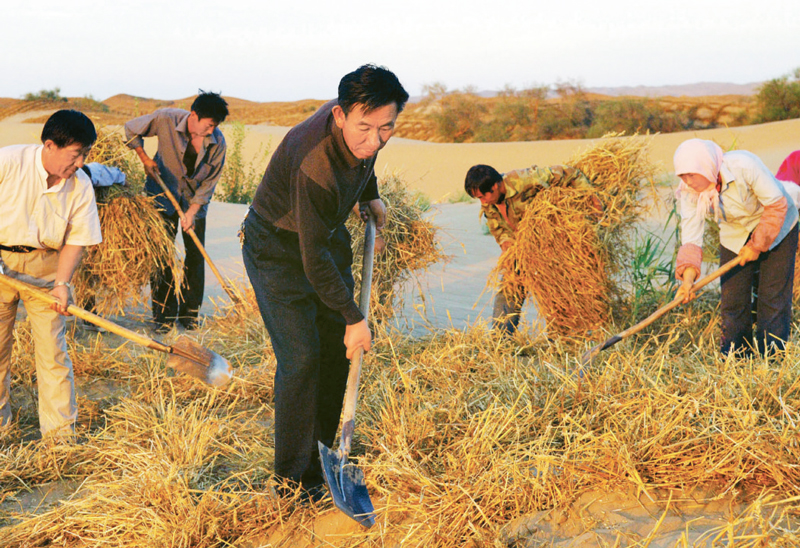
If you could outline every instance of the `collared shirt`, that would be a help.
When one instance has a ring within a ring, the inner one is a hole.
[[[66,244],[81,246],[93,245],[102,242],[101,230],[93,188],[87,175],[80,168],[70,179],[64,179],[48,189],[47,182],[48,174],[42,162],[43,145],[15,145],[0,148],[0,243],[7,246],[18,245],[59,250]]]
[[[554,186],[582,188],[592,188],[591,181],[578,169],[573,167],[556,165],[542,168],[535,166],[529,168],[511,171],[503,175],[505,190],[504,202],[508,219],[505,218],[496,205],[482,205],[480,213],[486,217],[488,228],[500,246],[507,242],[514,243],[516,229],[530,203],[541,190]]]
[[[782,198],[786,198],[788,207],[779,233],[772,243],[770,249],[778,245],[798,221],[798,211],[793,199],[758,157],[747,151],[738,150],[725,153],[720,170],[721,186],[719,194],[720,204],[720,244],[734,253],[738,254],[761,219],[765,207],[777,202]],[[702,247],[705,224],[705,216],[697,214],[697,198],[692,192],[682,192],[680,196],[681,240],[683,245],[692,244]]]
[[[215,128],[211,135],[205,137],[201,150],[196,151],[197,157],[193,174],[189,176],[183,162],[187,147],[191,139],[188,130],[188,119],[191,113],[181,109],[165,108],[129,121],[125,125],[125,132],[129,147],[133,149],[143,145],[143,137],[158,136],[158,151],[154,158],[158,166],[163,181],[179,202],[185,212],[192,203],[202,206],[195,217],[202,218],[206,216],[208,205],[222,172],[226,153],[226,145],[224,137],[219,128]],[[155,181],[148,177],[146,183],[147,194],[156,196],[164,192]],[[161,196],[156,200],[168,215],[175,214],[175,209],[167,197]]]
[[[329,308],[341,311],[348,324],[358,323],[363,317],[328,251],[330,238],[334,230],[343,225],[355,204],[379,198],[374,170],[377,155],[364,161],[356,158],[346,145],[341,129],[334,122],[332,108],[337,104],[335,100],[327,103],[309,118],[289,131],[274,153],[263,178],[256,191],[252,207],[262,218],[279,228],[298,233],[301,256],[305,275],[320,298]]]

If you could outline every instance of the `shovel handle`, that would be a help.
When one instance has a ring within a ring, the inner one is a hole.
[[[69,305],[66,311],[75,316],[139,344],[164,353],[172,353],[171,347],[121,326],[75,305]],[[41,301],[51,305],[60,301],[52,295],[38,288],[0,273],[0,283],[12,288],[19,292],[29,295]]]
[[[587,351],[583,356],[581,361],[584,366],[601,351],[612,346],[623,339],[642,330],[673,309],[682,304],[682,299],[677,297],[640,322]],[[739,264],[740,259],[738,256],[731,260],[693,284],[690,293],[697,291],[723,275],[735,267]]]
[[[364,349],[360,347],[355,350],[351,359],[343,407],[342,430],[339,450],[339,454],[345,456],[349,454],[354,427],[354,422],[359,383]],[[365,229],[364,252],[362,266],[361,286],[359,300],[359,307],[365,319],[368,320],[374,259],[375,236],[376,230],[375,217],[369,212]]]
[[[220,283],[222,287],[229,297],[234,303],[238,303],[242,301],[228,285],[216,267],[200,241],[193,228],[184,231],[189,234],[198,249],[211,269],[213,273]],[[185,222],[185,213],[174,196],[163,181],[159,174],[154,171],[151,175],[162,189],[178,213],[181,220]]]

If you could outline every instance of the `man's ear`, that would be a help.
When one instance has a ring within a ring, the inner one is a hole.
[[[335,105],[332,109],[332,113],[334,117],[335,122],[338,128],[343,129],[346,118],[346,115],[341,106]]]

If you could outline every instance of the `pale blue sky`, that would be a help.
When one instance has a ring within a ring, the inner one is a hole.
[[[423,85],[439,81],[451,89],[472,85],[481,90],[547,84],[563,81],[579,82],[586,87],[683,84],[701,82],[749,83],[778,77],[800,67],[800,2],[796,0],[608,0],[601,2],[566,0],[472,1],[409,0],[405,2],[293,0],[141,0],[137,2],[101,0],[2,0],[3,30],[0,34],[0,97],[19,97],[27,92],[60,87],[63,95],[104,98],[121,93],[172,100],[195,94],[198,87],[249,100],[272,101],[334,97],[339,77],[367,61],[387,66],[396,73],[411,95],[420,95]]]

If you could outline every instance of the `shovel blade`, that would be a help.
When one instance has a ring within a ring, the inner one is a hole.
[[[213,386],[223,386],[231,379],[232,373],[230,364],[223,357],[182,335],[175,342],[171,347],[172,351],[167,361],[167,366],[181,372],[197,378]]]
[[[374,508],[367,490],[363,472],[356,466],[347,462],[346,455],[344,459],[339,451],[333,451],[320,442],[318,442],[322,468],[326,482],[335,506],[349,517],[356,521],[366,528],[370,528],[375,522]]]

